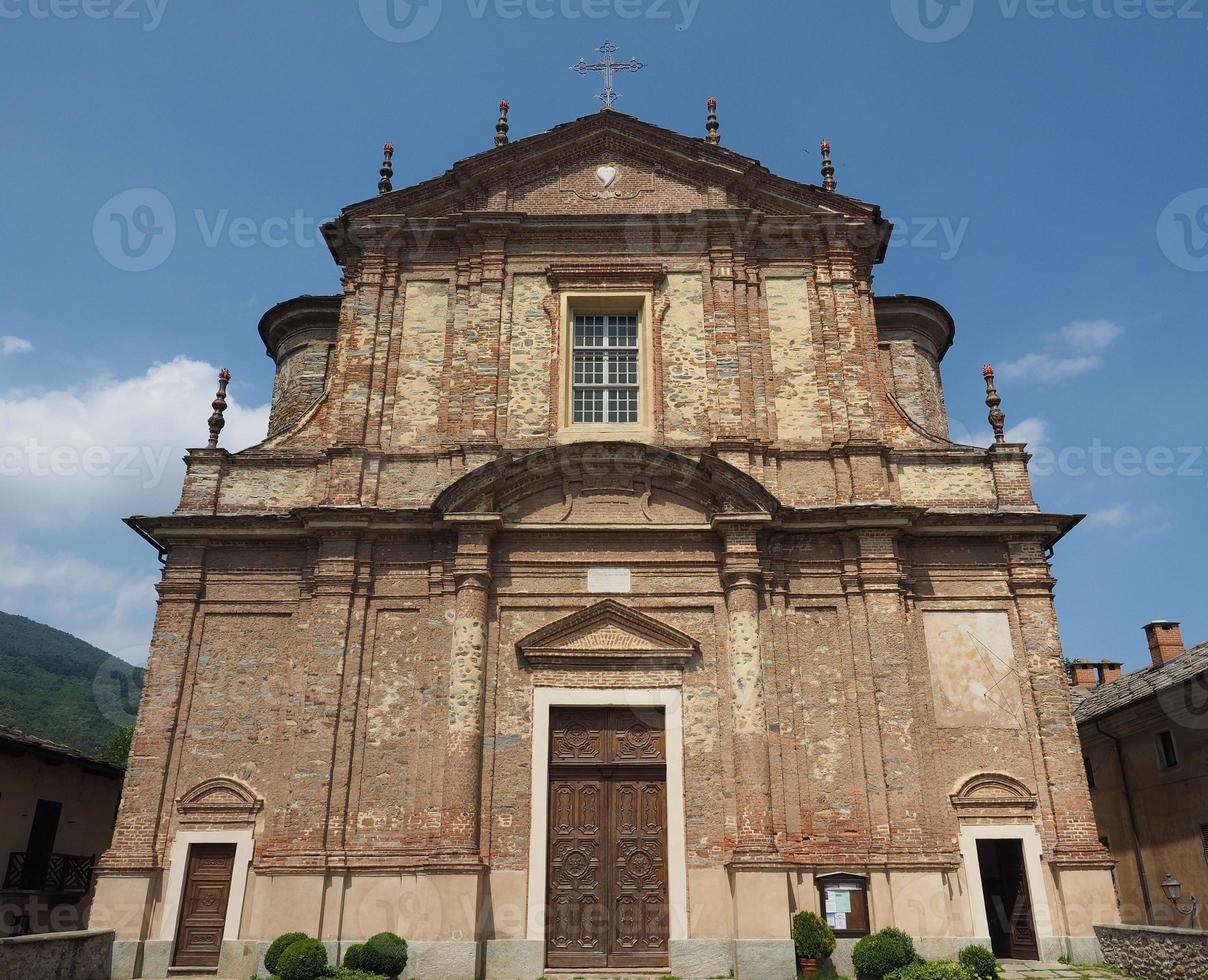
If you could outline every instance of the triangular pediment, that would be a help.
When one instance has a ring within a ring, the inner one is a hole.
[[[441,176],[348,206],[342,213],[342,220],[392,216],[418,219],[488,211],[535,213],[552,210],[552,201],[597,203],[632,212],[665,210],[667,194],[676,199],[675,210],[748,208],[774,215],[820,215],[858,220],[879,219],[879,207],[772,173],[757,160],[698,137],[686,136],[616,111],[602,111],[461,160]],[[621,172],[615,181],[598,182],[597,168],[615,168]]]
[[[541,628],[517,643],[517,649],[532,666],[580,665],[622,665],[683,666],[698,652],[699,647],[694,639],[658,620],[613,600],[605,600]]]

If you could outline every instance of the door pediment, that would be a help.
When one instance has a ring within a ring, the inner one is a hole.
[[[539,629],[517,643],[517,649],[533,667],[571,666],[618,666],[683,667],[699,650],[699,644],[687,635],[645,614],[612,600],[605,600]]]

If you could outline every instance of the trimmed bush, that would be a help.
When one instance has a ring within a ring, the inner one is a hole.
[[[328,955],[323,943],[315,939],[303,938],[288,946],[278,959],[275,974],[282,980],[319,980],[327,975],[328,969]]]
[[[972,945],[962,949],[959,954],[958,960],[961,965],[972,971],[977,980],[995,980],[998,976],[998,967],[997,960],[992,950],[982,945]]]
[[[342,965],[349,970],[363,970],[365,943],[351,945],[345,953],[343,958]]]
[[[886,980],[976,980],[974,973],[966,967],[952,961],[934,961],[926,962],[918,961],[907,966],[894,971],[887,975]]]
[[[912,964],[915,959],[914,946],[911,938],[899,929],[888,928],[860,940],[853,949],[852,958],[854,968],[860,980],[882,980],[895,971]]]
[[[899,942],[912,961],[918,959],[915,945],[911,936],[901,929],[894,927],[887,927],[879,931],[884,935],[891,936]]]
[[[826,922],[813,912],[806,910],[802,910],[793,915],[791,931],[797,957],[808,959],[823,959],[831,955],[836,945],[834,932]]]
[[[390,932],[384,932],[371,937],[365,944],[364,951],[360,958],[360,969],[384,975],[388,977],[397,977],[405,968],[408,957],[407,943],[404,939]]]
[[[331,969],[327,975],[328,980],[382,980],[381,975],[357,969],[351,969],[346,966],[338,966]]]
[[[295,942],[308,938],[305,933],[297,932],[290,932],[280,936],[271,943],[264,957],[265,965],[270,974],[276,974],[280,955]]]

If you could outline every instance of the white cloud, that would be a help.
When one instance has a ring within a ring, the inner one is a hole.
[[[1100,368],[1104,362],[1103,354],[1124,334],[1123,328],[1111,321],[1110,320],[1076,321],[1067,324],[1057,331],[1044,336],[1044,350],[1025,354],[1019,358],[999,364],[999,375],[1009,380],[1022,380],[1059,381],[1078,376]]]
[[[1049,438],[1047,421],[1040,417],[1028,417],[1006,430],[1005,435],[1006,441],[1010,443],[1025,443],[1034,450],[1047,444]],[[985,429],[970,438],[970,444],[984,448],[988,447],[995,441],[991,430]]]
[[[217,367],[180,356],[168,363],[156,364],[134,378],[98,377],[76,386],[53,389],[11,389],[0,392],[0,476],[6,488],[6,505],[0,513],[0,529],[77,525],[91,518],[116,518],[137,513],[170,512],[178,502],[184,468],[180,461],[187,448],[205,444],[210,407],[217,385]],[[221,445],[235,451],[263,440],[270,406],[245,407],[231,395]]]
[[[1067,345],[1073,350],[1107,350],[1124,334],[1123,328],[1111,321],[1105,320],[1095,320],[1093,321],[1076,321],[1066,325],[1050,337]]]
[[[1048,424],[1042,417],[1029,417],[1007,430],[1005,434],[1007,442],[1016,443],[1026,443],[1034,449],[1047,444],[1048,440]]]
[[[1101,509],[1090,514],[1085,522],[1089,526],[1101,526],[1117,528],[1131,525],[1138,519],[1130,504],[1124,503]]]
[[[1167,509],[1159,505],[1147,505],[1139,507],[1126,502],[1097,510],[1088,515],[1084,525],[1091,528],[1130,529],[1139,533],[1152,533],[1165,530],[1169,525]]]
[[[0,356],[6,356],[23,353],[31,352],[33,349],[33,345],[28,339],[10,335],[0,336]]]
[[[53,389],[15,388],[0,391],[0,479],[4,492],[0,515],[0,607],[70,632],[134,664],[145,660],[155,609],[153,559],[139,564],[134,572],[20,540],[19,535],[44,529],[67,530],[87,546],[91,528],[115,527],[122,517],[139,513],[170,513],[179,502],[186,448],[204,445],[219,368],[180,356],[131,378],[95,377],[77,385]],[[222,445],[233,451],[262,441],[266,432],[269,405],[247,407],[230,394]]]
[[[132,578],[74,555],[62,553],[46,553],[15,542],[0,542],[0,609],[25,616],[67,631],[106,651],[136,664],[145,663],[154,614],[156,595],[154,588],[156,577]]]

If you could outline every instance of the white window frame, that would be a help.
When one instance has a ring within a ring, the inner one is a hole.
[[[652,292],[639,290],[569,290],[561,293],[561,312],[559,410],[559,440],[565,442],[588,440],[650,442],[654,435],[654,386]],[[635,316],[637,320],[638,417],[636,422],[575,422],[574,417],[574,391],[575,319],[577,315]]]

